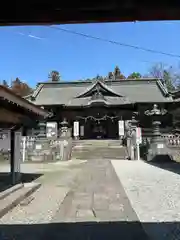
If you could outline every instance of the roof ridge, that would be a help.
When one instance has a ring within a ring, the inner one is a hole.
[[[31,97],[33,93],[31,93],[25,96],[22,97],[26,99],[30,97]]]
[[[120,95],[113,90],[114,89],[108,88],[110,87],[106,85],[106,84],[99,80],[98,80],[93,83],[92,84],[90,87],[83,92],[81,93],[77,96],[76,97],[76,98],[80,98],[89,93],[96,85],[100,84],[102,88],[103,88],[107,91],[110,92],[115,95],[119,97],[122,97],[122,95]]]
[[[37,96],[43,87],[45,85],[42,83],[41,82],[32,94],[32,96],[31,97],[33,101]]]
[[[165,97],[168,97],[169,95],[169,93],[166,87],[166,85],[165,87],[159,78],[157,81],[157,84],[160,89]]]
[[[99,81],[105,84],[107,83],[105,82],[109,83],[111,82],[115,83],[130,82],[136,81],[138,82],[149,81],[156,81],[161,79],[155,78],[146,78],[130,79],[124,78],[126,79],[118,79],[114,80],[108,79],[103,82],[100,80],[96,79],[91,81],[81,80],[64,81],[54,82],[41,82],[37,83],[40,85],[41,84],[45,84],[43,85],[48,84],[46,85],[51,84],[57,85],[60,84],[58,85],[65,84],[65,85],[72,84],[76,84],[89,83],[93,83]]]

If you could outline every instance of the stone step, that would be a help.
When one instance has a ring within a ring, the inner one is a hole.
[[[120,145],[120,141],[114,140],[91,140],[83,141],[79,140],[81,141],[76,141],[76,143],[73,148],[72,153],[72,159],[87,159],[85,160],[92,159],[126,159],[127,155],[127,153],[126,148]]]
[[[75,159],[101,159],[105,158],[114,159],[126,159],[127,155],[127,153],[126,148],[122,147],[123,148],[110,148],[89,147],[84,147],[80,148],[74,148],[72,152],[72,158]]]
[[[117,146],[121,146],[121,142],[118,140],[107,140],[109,141],[105,140],[91,140],[83,141],[85,140],[81,140],[73,142],[73,146],[76,146],[78,148],[83,147],[83,148],[87,146],[88,147],[106,147]]]
[[[26,198],[28,197],[42,185],[38,183],[26,183],[19,187],[15,188],[15,186],[11,192],[9,189],[9,194],[5,193],[4,196],[2,192],[1,195],[3,196],[0,200],[0,218],[1,218],[15,207],[19,204]],[[7,193],[7,190],[6,191]]]

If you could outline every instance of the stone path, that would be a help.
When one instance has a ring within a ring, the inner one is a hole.
[[[180,193],[180,164],[174,163],[163,163],[158,166],[152,165],[142,161],[112,161],[112,163],[118,176],[122,183],[124,188],[133,208],[136,212],[141,222],[143,227],[147,233],[151,240],[180,240],[180,199],[179,201]]]
[[[102,159],[104,160],[89,160],[84,166],[81,172],[75,180],[73,187],[64,200],[49,226],[45,236],[49,239],[74,239],[83,240],[115,239],[124,239],[128,240],[133,239],[147,239],[147,238],[138,220],[137,216],[131,206],[122,186],[115,173],[110,161]]]
[[[116,240],[122,239],[131,240],[148,239],[135,212],[132,207],[124,190],[115,172],[110,160],[103,159],[82,161],[72,161],[69,165],[65,163],[54,165],[23,165],[24,172],[34,169],[38,173],[40,172],[45,174],[38,180],[44,185],[33,195],[34,200],[26,206],[19,205],[14,210],[3,217],[0,221],[0,240],[41,240],[45,239],[80,240],[98,240],[100,239],[107,240],[111,239]]]

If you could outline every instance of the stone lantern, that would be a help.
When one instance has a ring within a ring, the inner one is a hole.
[[[133,117],[132,115],[132,120],[130,121],[131,123],[131,130],[136,130],[137,124],[138,122],[135,117],[136,116],[134,115],[138,113],[134,113]]]
[[[148,151],[148,158],[146,159],[150,160],[154,159],[155,156],[165,154],[165,146],[164,141],[161,137],[160,127],[161,123],[161,117],[167,113],[167,110],[163,109],[159,109],[157,104],[154,104],[152,109],[150,110],[146,110],[144,114],[150,117],[151,117],[152,121],[152,136],[150,144],[150,148]]]
[[[60,129],[60,137],[64,138],[68,137],[68,123],[65,117],[62,122],[60,124],[61,128]]]

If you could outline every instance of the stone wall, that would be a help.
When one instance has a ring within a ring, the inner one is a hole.
[[[164,133],[163,132],[161,136],[162,142],[163,144],[164,142],[164,154],[168,155],[171,159],[175,161],[180,162],[180,135],[169,133],[170,134]],[[150,146],[151,138],[148,136],[143,136],[143,141],[141,145],[140,144],[140,148],[141,158],[142,158],[146,160],[147,154],[150,148]]]

